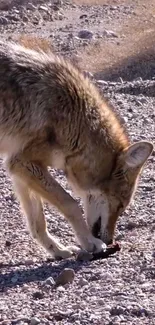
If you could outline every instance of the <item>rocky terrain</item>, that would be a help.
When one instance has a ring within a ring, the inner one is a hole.
[[[92,262],[88,261],[81,262],[70,259],[63,261],[53,261],[31,238],[21,215],[18,202],[15,197],[11,182],[2,164],[0,170],[0,309],[0,325],[34,325],[65,324],[88,325],[92,324],[101,325],[155,325],[155,184],[155,153],[153,152],[146,165],[140,180],[134,201],[118,221],[115,238],[121,243],[121,251],[107,259]],[[49,41],[55,52],[60,53],[72,60],[82,68],[98,86],[100,90],[112,103],[122,122],[127,128],[132,141],[145,140],[155,142],[155,52],[154,48],[155,32],[155,2],[150,0],[83,0],[75,1],[55,0],[47,1],[5,0],[0,2],[0,30],[1,38],[18,40],[21,33],[43,37]],[[49,229],[65,243],[74,243],[74,237],[70,227],[58,211],[46,205],[45,210]],[[62,172],[55,170],[50,171],[67,191],[72,193]],[[77,199],[82,206],[81,200]]]

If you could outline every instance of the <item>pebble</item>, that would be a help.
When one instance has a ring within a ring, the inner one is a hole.
[[[97,84],[102,85],[100,86],[104,85],[108,85],[108,82],[104,80],[97,80]]]
[[[137,227],[137,226],[136,222],[132,221],[129,221],[126,225],[126,229],[131,230]]]
[[[37,291],[33,293],[33,298],[36,299],[43,299],[44,295],[43,292],[39,291]]]
[[[5,245],[6,247],[10,247],[11,245],[11,241],[7,240],[6,239]]]
[[[62,292],[66,291],[64,290],[66,289],[62,286],[58,286],[57,289],[57,291]]]
[[[63,0],[55,0],[53,1],[54,5],[62,6],[63,4]]]
[[[34,318],[31,318],[30,325],[36,325],[40,323],[40,319],[36,317],[32,317]]]
[[[138,234],[137,230],[132,231],[130,233],[130,237],[137,237],[138,235]],[[132,239],[131,238],[131,240],[132,240]]]
[[[25,15],[22,17],[23,22],[25,22],[25,23],[29,21],[28,17]]]
[[[48,12],[49,10],[46,6],[42,5],[38,7],[40,8],[39,9],[43,11]]]
[[[56,279],[55,283],[57,287],[58,286],[60,285],[62,286],[68,283],[72,283],[75,277],[75,273],[73,269],[69,268],[65,268],[59,275]]]
[[[51,277],[48,278],[43,282],[44,284],[52,286],[55,285],[55,282],[53,278]]]
[[[122,124],[126,124],[128,122],[128,118],[126,117],[122,117],[121,115],[120,120]]]
[[[93,37],[93,32],[92,32],[88,30],[84,29],[84,30],[79,31],[78,36],[79,38],[84,39],[92,39]]]
[[[36,10],[36,8],[32,3],[28,3],[27,6],[27,10],[33,10],[31,11]]]
[[[97,300],[97,304],[102,305],[106,304],[105,303],[104,299],[101,299],[101,298]]]
[[[78,282],[78,283],[80,286],[84,286],[88,284],[88,281],[85,279],[81,277]]]
[[[125,308],[124,308],[121,306],[113,306],[110,311],[110,314],[114,316],[117,315],[119,315],[124,314]]]
[[[15,284],[18,280],[18,276],[16,275],[11,278],[11,282]]]
[[[86,15],[88,14],[82,14],[82,16],[81,14],[79,18],[82,19],[89,17]]]
[[[6,16],[7,18],[8,19],[12,22],[18,22],[20,19],[18,15],[15,15],[11,14]]]
[[[30,266],[28,265],[33,265],[34,264],[34,260],[32,259],[28,259],[26,260],[25,261],[25,265]]]
[[[0,16],[0,25],[7,25],[9,22],[7,18],[2,16]]]
[[[109,37],[113,37],[117,38],[118,36],[116,33],[110,30],[104,30],[103,35],[104,36]]]
[[[59,11],[60,10],[59,6],[55,5],[53,5],[52,8],[54,11]]]

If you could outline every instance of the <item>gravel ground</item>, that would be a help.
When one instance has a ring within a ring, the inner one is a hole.
[[[121,242],[121,251],[114,256],[104,260],[79,262],[72,259],[61,261],[52,261],[48,255],[31,239],[19,209],[19,205],[14,195],[11,183],[1,163],[0,174],[1,197],[0,206],[1,212],[0,253],[0,324],[6,325],[67,324],[77,324],[117,325],[121,324],[138,325],[151,325],[155,324],[155,221],[155,191],[154,187],[155,179],[155,156],[154,151],[147,163],[140,180],[134,201],[118,221],[115,238]],[[134,16],[135,8],[135,1],[118,1],[112,1],[108,4],[92,6],[76,5],[69,1],[34,1],[28,4],[24,1],[0,1],[0,28],[1,38],[18,38],[19,32],[31,33],[46,37],[51,41],[57,51],[75,59],[77,53],[82,53],[90,43],[95,46],[97,40],[106,41],[107,46],[111,43],[118,43],[116,29],[130,16]],[[109,99],[115,107],[127,129],[132,141],[147,139],[154,142],[155,138],[155,78],[151,77],[147,79],[138,78],[129,82],[120,79],[113,81],[94,80],[98,85],[100,89]],[[59,212],[46,205],[45,210],[49,229],[65,243],[74,243],[74,237],[71,229]],[[71,191],[61,171],[52,170],[51,172],[67,191]],[[84,38],[79,35],[81,31],[85,34]]]

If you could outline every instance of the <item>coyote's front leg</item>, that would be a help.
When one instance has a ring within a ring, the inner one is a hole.
[[[32,235],[36,238],[45,249],[56,256],[64,258],[71,256],[75,248],[66,248],[57,242],[48,232],[46,228],[46,223],[42,208],[42,206],[40,198],[56,206],[65,216],[72,226],[83,249],[90,251],[101,251],[104,245],[102,241],[94,237],[91,233],[82,215],[77,203],[55,180],[44,166],[25,159],[25,154],[21,153],[10,159],[7,164],[9,171],[12,176],[15,188],[28,220],[28,221]],[[34,198],[32,195],[34,192]]]
[[[35,193],[30,190],[24,182],[20,180],[18,176],[13,176],[12,178],[15,191],[20,202],[23,211],[26,217],[29,229],[32,236],[35,240],[37,240],[40,245],[45,248],[48,253],[57,258],[67,258],[71,256],[74,249],[76,252],[76,247],[69,247],[67,248],[60,243],[55,237],[50,235],[47,229],[45,217],[43,211],[42,203],[39,196]]]

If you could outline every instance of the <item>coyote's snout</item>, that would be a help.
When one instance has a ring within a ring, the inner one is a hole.
[[[21,206],[27,219],[31,234],[47,251],[55,256],[65,258],[71,256],[73,251],[79,250],[77,247],[65,247],[52,236],[48,232],[43,211],[43,202],[46,201],[58,208],[65,216],[70,223],[82,248],[91,251],[100,251],[104,245],[109,243],[113,240],[114,230],[118,216],[123,212],[129,203],[136,188],[138,178],[146,161],[153,150],[152,144],[144,141],[131,145],[122,127],[106,101],[100,95],[96,88],[73,65],[58,57],[49,51],[30,49],[19,44],[0,42],[0,153],[6,157],[6,166],[12,179],[15,191],[20,201]],[[48,171],[48,166],[59,169],[63,169],[69,182],[84,202],[86,222],[77,203],[55,180]]]

